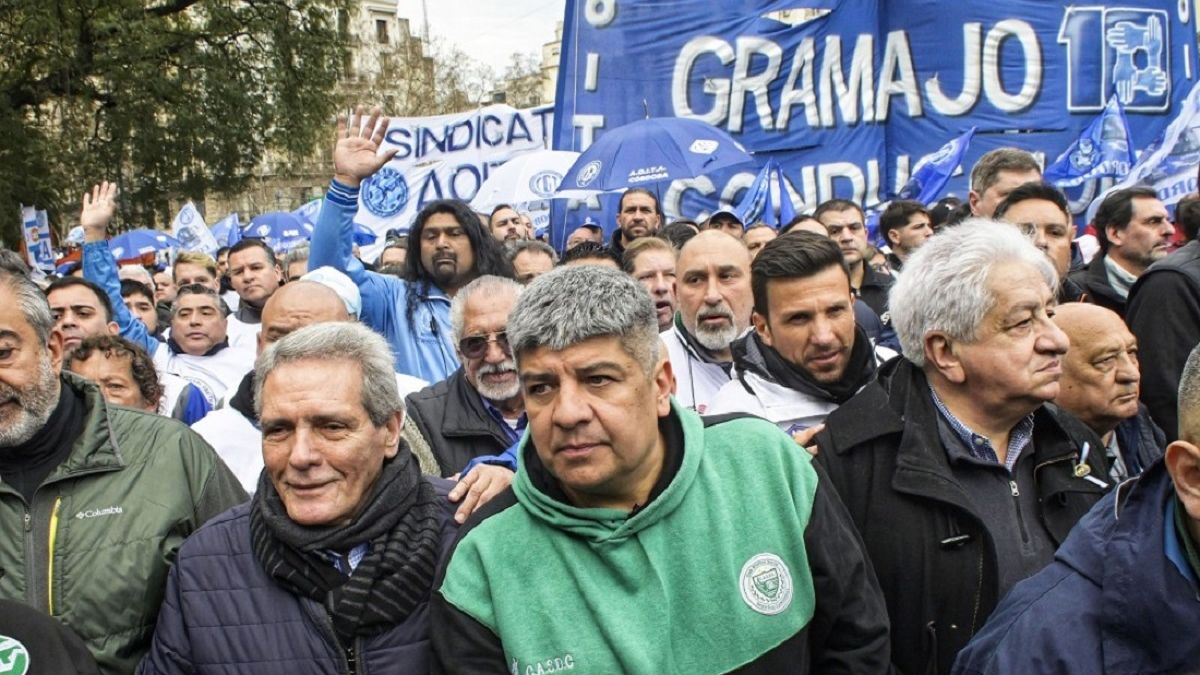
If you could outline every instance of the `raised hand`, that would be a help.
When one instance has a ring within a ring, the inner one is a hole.
[[[85,241],[100,241],[105,239],[106,229],[114,214],[117,189],[115,184],[105,181],[93,187],[90,194],[85,192],[83,196],[79,221],[85,232]]]
[[[390,121],[386,118],[380,121],[381,111],[377,106],[371,110],[369,117],[365,117],[361,105],[348,120],[346,114],[340,114],[337,119],[336,144],[334,150],[335,178],[341,183],[356,187],[365,179],[371,176],[387,163],[396,153],[398,149],[391,149],[383,153],[379,152]]]

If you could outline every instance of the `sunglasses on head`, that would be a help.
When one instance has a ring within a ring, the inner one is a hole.
[[[459,343],[459,350],[465,358],[475,359],[483,357],[487,353],[490,342],[495,341],[506,356],[511,356],[512,352],[505,332],[500,332],[463,338]]]

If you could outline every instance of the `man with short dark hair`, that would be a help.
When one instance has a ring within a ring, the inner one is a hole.
[[[955,227],[932,238],[914,253],[891,291],[891,312],[905,355],[885,363],[874,380],[827,417],[825,430],[817,436],[818,458],[857,525],[887,600],[892,636],[892,663],[902,673],[949,672],[953,660],[1008,590],[1046,565],[1073,525],[1111,487],[1103,448],[1093,432],[1073,417],[1047,404],[1060,393],[1061,363],[1070,342],[1053,321],[1057,276],[1049,259],[1012,225],[982,221],[978,227]]]
[[[1179,375],[1192,350],[1200,341],[1200,240],[1193,238],[1184,246],[1149,266],[1130,289],[1125,320],[1138,341],[1141,378],[1141,398],[1154,420],[1164,431],[1168,441],[1175,441],[1178,427],[1176,392],[1179,388]]]
[[[757,223],[747,228],[744,234],[743,239],[751,255],[752,259],[756,257],[763,247],[768,243],[776,238],[779,235],[773,227],[765,223]]]
[[[996,206],[1015,188],[1026,183],[1042,181],[1041,167],[1034,156],[1026,151],[1010,147],[1002,147],[987,152],[973,166],[970,176],[969,208],[972,216],[988,218],[993,217]]]
[[[869,246],[864,213],[856,203],[840,199],[831,199],[819,205],[813,216],[827,229],[829,237],[838,244],[848,268],[852,291],[879,316],[885,327],[891,325],[888,309],[888,293],[893,281],[892,277],[873,268],[867,258]]]
[[[484,274],[511,276],[511,270],[502,248],[467,204],[457,200],[430,201],[417,215],[408,236],[405,279],[367,271],[352,253],[353,218],[358,209],[359,184],[384,167],[396,150],[377,155],[389,122],[376,108],[368,116],[359,111],[348,121],[345,115],[338,116],[333,162],[335,172],[314,231],[309,269],[329,266],[349,276],[358,286],[362,297],[362,321],[383,335],[392,346],[397,371],[431,382],[443,380],[459,367],[452,340],[448,308],[455,293],[473,279]]]
[[[553,269],[558,260],[558,255],[548,244],[535,240],[520,240],[509,245],[508,256],[514,272],[514,278],[518,283],[527,284],[537,277]]]
[[[493,237],[497,240],[504,243],[520,241],[527,239],[525,226],[519,213],[512,207],[506,204],[497,205],[492,211],[489,220],[489,229]]]
[[[65,277],[52,282],[46,290],[46,295],[56,327],[63,334],[64,348],[68,352],[78,346],[86,337],[119,333],[119,326],[113,319],[113,305],[102,289],[93,282],[83,278]]]
[[[307,244],[301,244],[290,248],[284,258],[283,269],[285,282],[296,280],[303,276],[308,271],[308,260],[310,253],[310,246]]]
[[[122,279],[120,283],[120,291],[126,307],[132,314],[142,321],[151,335],[157,335],[159,331],[159,321],[158,314],[154,299],[154,292],[143,283],[132,279]]]
[[[646,291],[624,273],[595,266],[560,268],[534,281],[522,294],[507,326],[529,417],[513,486],[467,523],[442,567],[431,603],[434,672],[533,672],[537,669],[602,673],[731,672],[888,673],[888,631],[878,586],[842,506],[808,456],[772,425],[750,417],[704,421],[671,398],[671,366],[660,354],[656,315]]]
[[[751,265],[751,282],[754,298],[753,329],[732,344],[734,376],[718,392],[706,414],[717,415],[738,412],[752,414],[772,422],[805,445],[818,432],[826,416],[873,379],[879,365],[896,354],[890,350],[876,347],[855,321],[854,302],[843,255],[829,238],[807,232],[794,232],[769,243]]]
[[[128,675],[151,644],[152,627],[162,603],[165,577],[183,540],[212,517],[246,498],[233,477],[202,439],[176,421],[106,403],[98,386],[62,369],[65,352],[43,293],[26,277],[0,271],[0,335],[9,354],[0,373],[6,400],[0,411],[0,564],[0,597],[21,600],[61,620],[84,640],[104,675]]]
[[[658,230],[662,222],[662,214],[657,195],[645,188],[632,188],[625,191],[620,197],[616,219],[618,228],[613,234],[611,246],[619,258],[623,253],[626,246],[641,237],[654,235]]]
[[[231,346],[251,349],[257,340],[263,307],[272,294],[278,289],[283,280],[283,274],[272,249],[262,239],[244,238],[230,248],[228,256],[228,278],[239,298],[238,310],[228,317],[228,333]]]
[[[587,241],[592,241],[598,243],[603,243],[603,231],[599,225],[588,219],[572,231],[565,242],[564,251],[572,248],[580,243]]]
[[[1114,490],[1082,519],[1056,553],[1054,562],[1010,592],[975,638],[960,654],[953,671],[957,675],[1002,675],[1048,671],[1069,675],[1114,675],[1128,673],[1193,673],[1200,662],[1200,616],[1195,607],[1200,591],[1200,431],[1200,349],[1187,360],[1180,380],[1177,440],[1168,446],[1163,460],[1150,466],[1145,473]]]
[[[1074,229],[1066,196],[1054,186],[1040,182],[1030,182],[1014,188],[995,208],[995,218],[1015,225],[1033,239],[1035,245],[1044,252],[1054,265],[1060,280],[1057,300],[1061,303],[1082,301],[1083,289],[1068,277],[1071,265]]]
[[[611,267],[615,269],[620,269],[620,255],[611,247],[607,245],[593,242],[581,242],[581,243],[565,251],[559,260],[556,266],[568,266],[582,264],[597,264]]]
[[[1170,240],[1174,232],[1167,210],[1151,187],[1133,187],[1115,191],[1103,199],[1094,216],[1094,224],[1100,252],[1085,269],[1070,276],[1086,293],[1088,301],[1109,309],[1124,317],[1129,292],[1138,279],[1153,263],[1166,257],[1170,250]]]
[[[886,257],[889,269],[894,273],[899,273],[908,257],[933,234],[928,210],[919,202],[911,200],[895,200],[879,215],[879,234],[888,244],[891,251]]]

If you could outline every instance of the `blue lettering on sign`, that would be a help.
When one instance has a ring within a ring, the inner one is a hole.
[[[362,188],[362,202],[369,212],[378,217],[384,218],[393,216],[402,211],[408,203],[408,187],[402,172],[390,167],[383,167],[373,176],[365,181]]]

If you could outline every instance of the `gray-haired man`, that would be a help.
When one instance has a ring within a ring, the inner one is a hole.
[[[391,349],[382,337],[360,324],[328,321],[297,330],[267,348],[256,363],[254,402],[261,421],[264,470],[253,500],[219,516],[185,543],[172,569],[152,648],[139,674],[252,672],[258,675],[293,675],[301,662],[312,672],[427,673],[429,668],[428,600],[436,567],[455,529],[445,481],[421,476],[416,460],[400,440],[404,406],[396,385]]]
[[[513,487],[473,515],[447,566],[432,605],[435,671],[456,673],[576,669],[587,672],[888,672],[888,628],[878,587],[837,495],[826,487],[810,457],[772,424],[753,418],[703,420],[673,400],[671,366],[659,352],[658,321],[648,293],[626,274],[596,266],[564,267],[536,279],[520,297],[506,328],[518,366],[530,426],[518,449],[520,461]],[[681,542],[704,542],[682,550]]]
[[[1057,277],[1052,262],[1013,226],[992,221],[969,222],[932,238],[909,258],[890,295],[890,309],[905,355],[882,366],[876,379],[826,418],[827,430],[817,437],[820,461],[859,528],[885,595],[893,629],[893,662],[901,672],[948,672],[956,654],[979,628],[1005,592],[1049,563],[1069,529],[1108,489],[1108,471],[1099,439],[1079,421],[1046,403],[1057,396],[1067,338],[1052,320]]]

